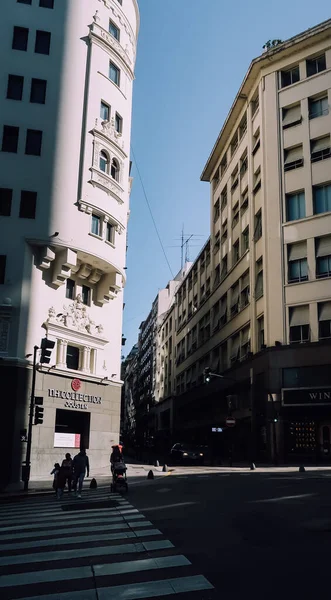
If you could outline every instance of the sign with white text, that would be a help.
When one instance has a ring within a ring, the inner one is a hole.
[[[80,438],[81,438],[80,434],[70,433],[61,433],[55,432],[54,435],[54,447],[63,448],[79,448],[80,446]]]

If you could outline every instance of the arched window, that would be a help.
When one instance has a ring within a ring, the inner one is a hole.
[[[107,154],[105,151],[101,151],[100,153],[99,162],[99,166],[100,170],[106,173],[110,172],[109,171],[109,159]]]
[[[117,181],[119,181],[119,173],[120,169],[119,168],[119,164],[117,160],[116,159],[112,159],[111,168],[111,177]]]

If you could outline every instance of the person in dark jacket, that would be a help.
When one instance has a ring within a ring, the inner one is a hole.
[[[70,453],[66,453],[65,458],[62,462],[61,468],[62,468],[65,475],[65,481],[67,482],[68,488],[68,492],[70,493],[71,492],[72,484],[73,469],[72,464],[73,462]]]
[[[85,477],[85,473],[89,478],[89,460],[85,450],[81,449],[79,453],[75,456],[73,460],[73,465],[74,483],[76,490],[78,482],[78,497],[81,498],[82,489],[83,483]]]

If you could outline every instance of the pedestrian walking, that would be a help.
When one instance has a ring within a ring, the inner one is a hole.
[[[61,466],[57,475],[57,480],[56,495],[57,499],[61,499],[62,496],[64,492],[65,484],[66,486],[67,473],[65,468]]]
[[[62,462],[61,468],[63,469],[63,473],[65,477],[65,483],[67,483],[68,487],[68,492],[70,493],[72,488],[73,470],[73,462],[70,453],[66,453],[65,458]]]
[[[82,488],[84,479],[86,474],[89,478],[89,460],[85,450],[81,449],[79,453],[74,457],[73,462],[73,469],[75,490],[77,490],[77,483],[78,485],[78,497],[81,498]]]

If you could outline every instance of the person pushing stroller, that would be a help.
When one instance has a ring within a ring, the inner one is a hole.
[[[126,474],[127,468],[124,461],[121,445],[113,445],[112,448],[112,452],[110,456],[111,471],[113,480],[111,486],[111,491],[116,491],[116,486],[119,485],[124,486],[127,491],[128,487],[126,479]]]

